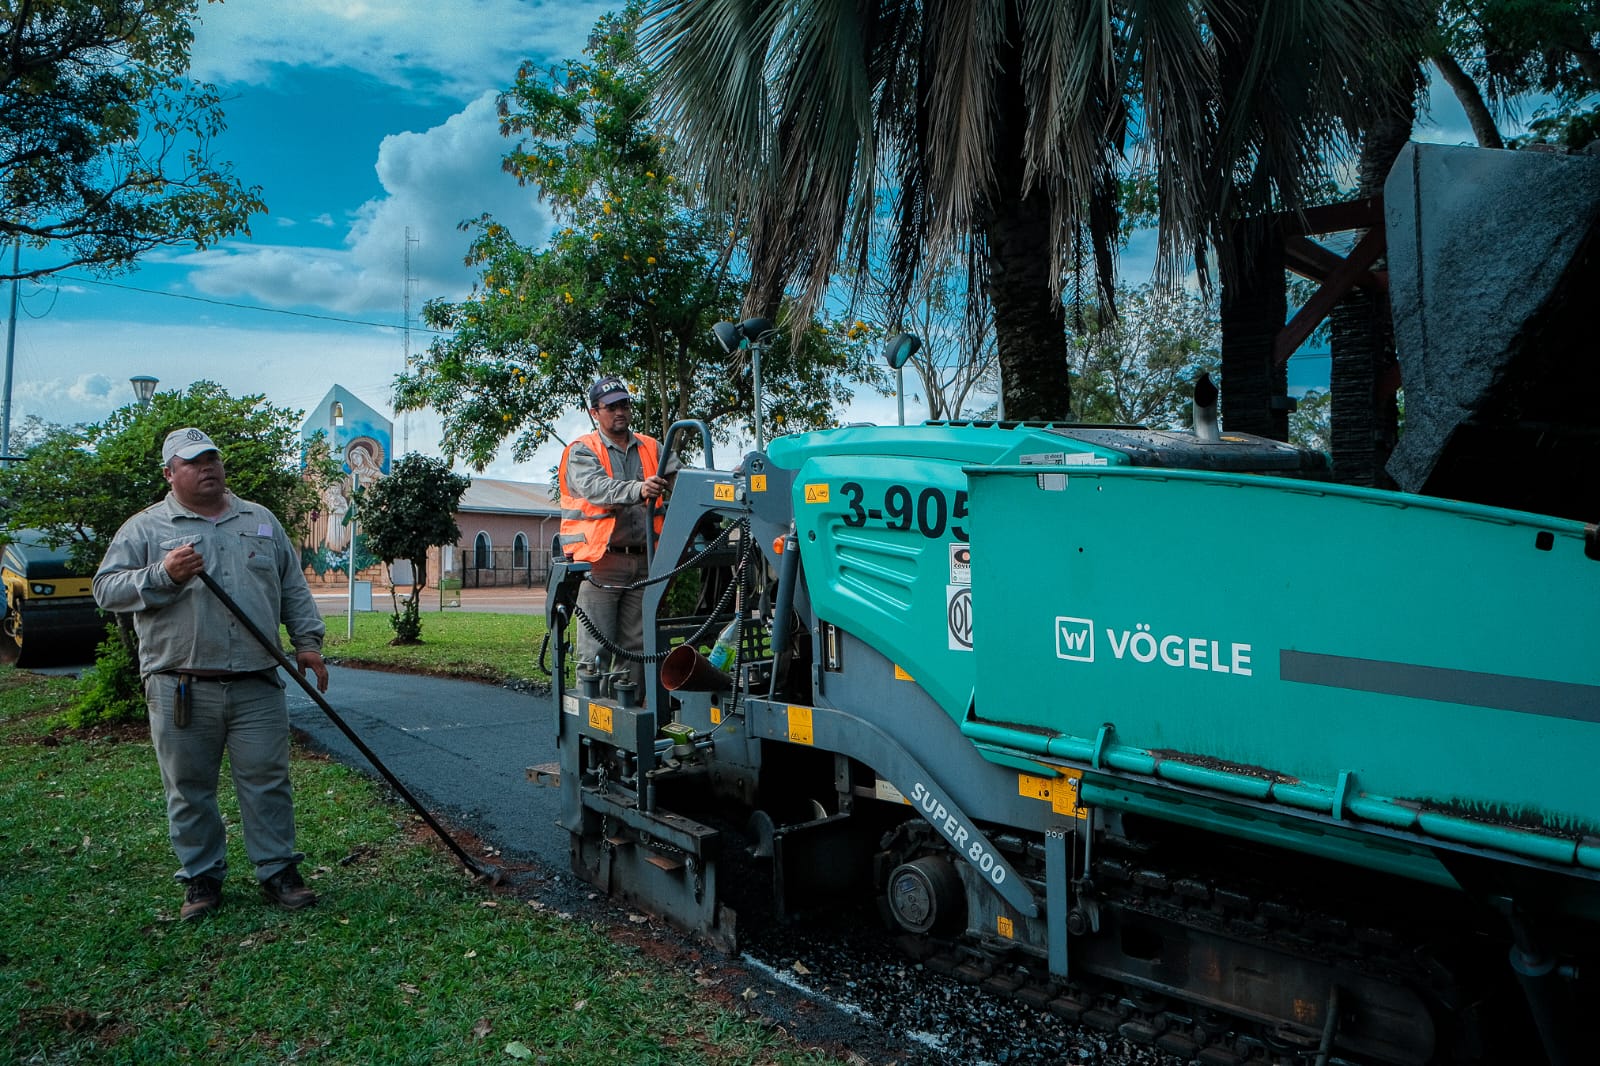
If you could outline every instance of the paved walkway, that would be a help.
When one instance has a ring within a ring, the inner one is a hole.
[[[460,590],[461,606],[442,609],[522,614],[543,614],[546,591],[544,587],[502,587]],[[320,585],[313,585],[313,595],[323,615],[341,615],[347,613],[349,604],[349,588],[332,588]],[[374,587],[371,604],[376,612],[390,613],[390,594],[388,589]],[[419,601],[423,613],[441,611],[438,589],[427,589]]]

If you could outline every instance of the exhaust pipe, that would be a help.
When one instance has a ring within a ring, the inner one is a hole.
[[[1201,443],[1219,443],[1221,439],[1220,426],[1218,418],[1218,403],[1219,391],[1206,372],[1197,379],[1194,389],[1192,407],[1195,438]]]
[[[660,670],[660,680],[664,689],[671,691],[704,692],[727,691],[732,689],[733,681],[731,677],[711,664],[693,645],[685,643],[674,649],[662,662]]]

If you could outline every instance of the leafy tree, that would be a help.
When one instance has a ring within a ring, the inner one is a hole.
[[[10,427],[9,448],[14,454],[20,454],[43,440],[51,431],[62,428],[36,414],[29,413],[23,419],[21,423]],[[77,431],[81,432],[82,427],[78,426]]]
[[[112,537],[128,517],[163,497],[169,489],[162,475],[161,450],[167,433],[185,426],[201,426],[215,439],[224,456],[229,487],[236,495],[257,501],[277,513],[292,536],[308,528],[310,512],[319,505],[321,491],[339,472],[320,433],[308,447],[302,444],[299,428],[303,413],[267,404],[262,394],[235,398],[212,382],[196,382],[185,391],[157,392],[147,409],[133,404],[116,410],[103,422],[82,426],[49,428],[25,453],[25,460],[0,467],[0,516],[6,529],[41,529],[50,543],[71,546],[74,567],[85,574],[96,570]],[[131,630],[119,630],[121,650],[99,649],[95,668],[81,683],[75,721],[142,718]]]
[[[1204,372],[1217,373],[1220,361],[1220,329],[1213,303],[1184,290],[1146,286],[1118,291],[1119,319],[1103,327],[1091,319],[1071,345],[1073,368],[1078,380],[1072,416],[1075,421],[1145,425],[1157,428],[1184,428],[1189,424],[1194,381]]]
[[[427,551],[432,547],[456,543],[461,535],[454,516],[471,479],[452,472],[444,461],[410,452],[393,461],[389,475],[375,482],[361,487],[355,492],[355,507],[370,550],[387,565],[402,559],[410,562],[413,574],[411,589],[402,607],[397,600],[390,622],[396,633],[395,645],[420,644],[420,592],[427,584]]]
[[[0,278],[34,277],[78,266],[121,269],[157,246],[190,243],[203,248],[230,234],[247,231],[248,216],[266,209],[257,187],[243,188],[228,165],[211,159],[210,142],[224,127],[217,89],[186,78],[197,0],[17,0],[0,7],[0,241],[20,239],[35,248],[53,249],[46,263],[13,274],[0,267]]]
[[[183,391],[157,392],[147,409],[134,404],[117,409],[105,421],[85,426],[52,427],[24,454],[26,460],[0,468],[0,495],[7,527],[41,529],[52,543],[72,545],[74,565],[88,573],[97,567],[112,536],[129,516],[163,497],[169,489],[162,475],[161,451],[166,434],[179,427],[200,426],[216,440],[224,457],[230,491],[269,507],[292,533],[308,527],[310,512],[320,505],[319,491],[338,472],[319,433],[308,452],[300,440],[302,413],[268,404],[262,394],[233,398],[216,383],[200,381]]]
[[[643,430],[658,434],[675,419],[701,416],[726,437],[720,418],[752,412],[752,376],[745,352],[728,357],[712,339],[711,325],[738,305],[743,282],[729,265],[735,234],[726,215],[697,208],[690,187],[669,169],[670,146],[648,117],[656,76],[640,62],[634,41],[637,2],[620,17],[606,16],[596,27],[585,61],[568,61],[561,70],[544,72],[525,64],[499,103],[504,134],[518,139],[503,167],[550,205],[558,229],[543,250],[520,244],[508,229],[487,215],[465,224],[474,234],[467,261],[482,273],[471,297],[461,302],[431,301],[422,314],[429,326],[451,333],[431,345],[396,382],[396,409],[435,408],[443,417],[443,450],[482,470],[508,438],[518,459],[526,459],[551,438],[555,420],[586,405],[586,388],[603,373],[621,373],[637,391]],[[833,409],[848,398],[850,382],[883,380],[866,358],[865,338],[814,323],[781,336],[763,355],[762,377],[768,433],[830,425]]]
[[[645,37],[660,65],[666,121],[684,143],[691,173],[713,199],[751,220],[752,304],[770,307],[787,283],[803,287],[802,309],[821,299],[838,265],[860,266],[875,259],[873,188],[885,174],[895,188],[894,233],[886,253],[896,292],[909,295],[923,266],[964,258],[972,291],[986,294],[993,314],[1008,418],[1058,418],[1070,408],[1064,294],[1111,303],[1123,180],[1133,163],[1146,163],[1160,212],[1159,237],[1167,268],[1212,249],[1221,252],[1224,290],[1257,246],[1236,220],[1296,208],[1374,111],[1412,88],[1393,73],[1419,46],[1428,10],[1424,0],[1071,3],[1019,0],[969,6],[898,0],[832,4],[809,0],[659,0]]]
[[[964,279],[955,270],[934,271],[909,301],[900,304],[884,280],[874,273],[863,299],[868,315],[887,325],[875,333],[874,340],[901,331],[915,334],[923,345],[906,363],[907,381],[920,380],[931,420],[997,417],[997,404],[991,400],[979,409],[969,404],[980,391],[998,395],[999,381],[992,317],[984,313],[974,334]],[[858,321],[853,328],[866,329],[866,323]]]
[[[1438,6],[1437,40],[1429,57],[1466,112],[1480,147],[1506,147],[1497,122],[1515,114],[1519,102],[1531,96],[1549,97],[1531,126],[1531,140],[1582,148],[1594,138],[1598,122],[1592,94],[1600,89],[1600,5],[1593,0],[1441,0]]]
[[[1299,446],[1329,452],[1332,440],[1332,393],[1327,390],[1311,390],[1299,399],[1295,410],[1290,417],[1290,441]]]

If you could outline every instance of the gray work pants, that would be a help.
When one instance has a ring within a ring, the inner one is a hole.
[[[170,839],[181,867],[175,877],[183,882],[202,875],[223,879],[227,869],[225,828],[217,797],[221,760],[226,750],[242,820],[246,850],[259,881],[304,858],[295,849],[295,831],[289,769],[289,724],[284,691],[273,672],[227,681],[196,679],[193,686],[191,722],[180,729],[173,723],[177,676],[153,673],[144,682],[152,739],[165,791]]]
[[[644,554],[626,555],[609,552],[591,566],[590,578],[581,585],[577,601],[578,606],[602,634],[615,645],[638,654],[643,654],[643,588],[625,591],[620,587],[643,581],[648,575],[648,565]],[[635,684],[639,699],[646,700],[644,664],[640,661],[611,655],[579,621],[577,629],[577,645],[580,662],[592,664],[600,655],[602,673],[623,672]]]

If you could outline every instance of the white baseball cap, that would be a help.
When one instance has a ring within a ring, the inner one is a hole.
[[[221,451],[207,434],[198,428],[188,427],[170,432],[165,440],[163,448],[163,466],[169,465],[174,458],[192,460],[208,451]]]

